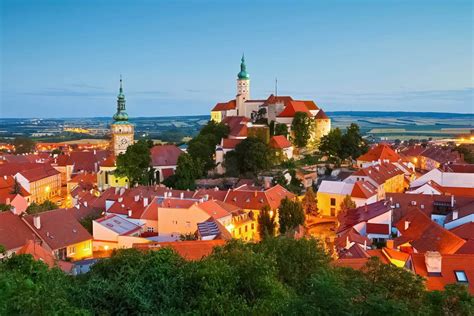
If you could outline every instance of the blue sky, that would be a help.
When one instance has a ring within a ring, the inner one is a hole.
[[[244,51],[251,77],[251,97],[261,99],[273,92],[275,76],[279,78],[278,92],[299,99],[311,99],[328,111],[348,110],[457,112],[473,113],[473,64],[472,3],[468,1],[379,1],[166,1],[135,1],[1,0],[1,92],[0,117],[65,117],[110,116],[114,114],[119,75],[123,75],[129,116],[150,116],[207,114],[216,103],[232,99],[235,94],[235,81],[241,55]]]

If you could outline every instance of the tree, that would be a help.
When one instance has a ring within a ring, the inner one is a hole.
[[[258,223],[258,230],[261,241],[262,240],[268,237],[273,237],[275,234],[276,225],[275,220],[276,214],[272,211],[268,205],[265,205],[261,210],[259,214],[257,219]]]
[[[13,206],[11,205],[4,204],[0,204],[0,212],[9,211],[13,209]]]
[[[341,147],[340,158],[344,160],[348,158],[355,159],[368,151],[368,145],[361,135],[359,126],[355,123],[351,123],[351,124],[346,130],[341,140]]]
[[[299,225],[303,225],[305,220],[304,212],[302,205],[299,201],[295,201],[291,200],[286,196],[281,202],[279,209],[279,216],[280,234],[284,235],[285,234],[290,233],[296,229]]]
[[[193,159],[190,154],[184,153],[179,156],[176,170],[174,175],[165,180],[165,184],[174,188],[184,190],[190,189],[191,190],[195,189],[195,180],[201,176],[202,172],[202,163],[198,160]]]
[[[342,147],[342,133],[339,127],[331,130],[328,134],[322,137],[319,146],[319,150],[322,154],[327,156],[331,159],[335,159],[336,161],[340,160],[341,151]]]
[[[52,150],[50,154],[52,158],[53,157],[59,155],[63,154],[62,153],[62,151],[60,149],[56,148]]]
[[[282,135],[286,137],[287,137],[288,133],[288,128],[286,124],[277,123],[275,126],[275,129],[274,134],[277,135]]]
[[[316,194],[311,187],[309,188],[308,188],[302,200],[302,205],[304,210],[306,214],[310,214],[311,215],[316,216],[318,212],[317,203],[317,198]]]
[[[474,164],[474,145],[470,144],[462,144],[455,148],[455,152],[456,151],[463,155],[464,161],[470,164]]]
[[[149,143],[145,140],[140,140],[134,144],[129,146],[124,154],[120,154],[117,158],[117,169],[114,171],[117,176],[124,176],[128,178],[131,186],[138,184],[147,185],[149,182],[150,173],[149,172],[151,160],[150,151],[150,147]]]
[[[356,205],[354,201],[352,200],[350,195],[346,195],[340,205],[340,208],[341,212],[344,212],[350,209],[356,208]]]
[[[11,194],[21,194],[22,188],[20,184],[17,180],[18,179],[14,178],[14,184],[12,188]]]
[[[14,139],[13,144],[15,147],[15,153],[18,154],[29,153],[35,150],[35,142],[29,138],[27,137],[19,136]]]
[[[229,152],[226,156],[224,163],[226,170],[238,170],[240,175],[251,174],[255,176],[261,171],[266,170],[272,166],[272,152],[268,145],[258,138],[248,137],[238,144],[235,149],[235,153],[230,156],[232,159],[227,160]],[[236,166],[232,166],[231,164],[236,164]]]
[[[307,113],[303,112],[296,112],[292,122],[291,129],[293,136],[293,142],[296,147],[302,148],[306,146],[311,136],[311,120]]]
[[[57,208],[57,205],[51,201],[47,200],[40,204],[38,204],[34,202],[30,204],[26,210],[27,213],[30,214],[36,214],[51,210],[53,210]]]

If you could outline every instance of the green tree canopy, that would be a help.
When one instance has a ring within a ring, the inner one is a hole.
[[[40,204],[34,203],[36,202],[31,203],[26,210],[27,213],[30,214],[36,214],[47,211],[56,209],[58,208],[56,204],[49,200],[46,200]]]
[[[355,159],[368,151],[368,145],[361,135],[359,126],[355,123],[351,123],[351,124],[346,130],[341,140],[341,152],[340,154],[342,159],[349,159],[347,158]]]
[[[277,135],[282,135],[286,137],[288,134],[288,128],[286,124],[277,123],[275,126],[275,129],[274,134]]]
[[[273,163],[272,159],[273,155],[269,146],[259,138],[249,137],[238,144],[235,149],[234,153],[229,152],[226,155],[224,163],[225,170],[238,170],[239,174],[242,175],[248,174],[257,175],[261,171],[266,170],[271,167]]]
[[[198,160],[193,159],[190,154],[184,153],[179,156],[176,170],[174,175],[165,180],[165,184],[176,189],[187,190],[185,189],[195,190],[195,180],[199,178],[202,174],[202,163]]]
[[[305,217],[301,202],[292,200],[287,197],[285,197],[281,202],[278,212],[279,216],[279,226],[280,234],[284,235],[293,231],[300,225],[304,225]]]
[[[150,165],[151,161],[150,144],[147,140],[141,140],[129,146],[124,154],[119,155],[116,162],[117,168],[114,172],[118,176],[126,176],[129,180],[131,186],[138,184],[146,185],[150,183]]]
[[[311,187],[309,188],[308,188],[302,200],[302,205],[304,210],[306,214],[317,215],[318,211],[317,204],[317,196],[313,189]]]
[[[342,133],[339,127],[331,130],[328,134],[322,137],[319,146],[319,150],[322,154],[334,159],[339,160],[341,159],[342,143]]]
[[[35,149],[35,142],[31,139],[27,137],[19,136],[20,137],[16,137],[13,141],[13,145],[15,146],[15,153],[18,154],[29,153],[34,151]]]
[[[311,120],[309,116],[304,112],[296,112],[292,122],[291,129],[293,136],[293,141],[294,145],[300,148],[305,147],[308,143],[310,139],[311,135]]]
[[[268,237],[272,237],[275,235],[276,227],[275,219],[276,217],[276,212],[273,213],[270,208],[270,207],[266,205],[262,209],[259,214],[257,219],[258,223],[258,230],[261,241],[262,240]]]
[[[346,195],[340,205],[340,208],[341,212],[347,211],[347,210],[351,209],[356,208],[356,205],[354,201],[352,200],[350,195]]]

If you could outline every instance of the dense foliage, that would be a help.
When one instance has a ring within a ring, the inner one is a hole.
[[[261,171],[269,169],[272,165],[274,156],[271,148],[262,140],[260,138],[248,137],[238,144],[234,150],[227,153],[225,157],[224,166],[228,175],[234,176],[241,175],[251,175],[256,176]]]
[[[292,123],[291,127],[293,144],[298,147],[301,148],[305,147],[308,143],[311,137],[311,120],[307,113],[303,112],[296,112],[294,117]]]
[[[295,240],[282,237],[266,239],[258,244],[247,244],[237,241],[230,242],[203,260],[191,262],[184,260],[170,249],[142,253],[134,249],[120,250],[109,259],[97,263],[88,274],[76,277],[68,276],[57,269],[49,269],[42,262],[34,261],[30,255],[15,256],[0,263],[0,315],[28,314],[33,315],[67,314],[100,315],[142,315],[147,314],[186,315],[235,315],[273,315],[277,314],[286,315],[472,315],[474,301],[463,285],[450,285],[445,292],[426,292],[421,278],[400,268],[381,264],[375,259],[370,261],[363,271],[334,267],[318,242],[312,239]]]
[[[470,144],[461,144],[463,145],[459,145],[455,150],[459,152],[459,153],[463,155],[464,161],[470,164],[474,164],[474,145]]]
[[[176,189],[184,190],[188,189],[193,190],[195,189],[195,180],[201,176],[203,167],[201,162],[199,158],[193,159],[188,153],[184,153],[179,156],[177,163],[177,168],[174,175],[167,178],[164,182],[166,186],[175,188]]]
[[[51,210],[56,209],[59,207],[54,203],[51,201],[47,200],[43,202],[39,204],[38,204],[34,202],[31,203],[26,210],[27,213],[30,214],[36,214],[47,211]]]
[[[267,205],[262,208],[259,214],[257,219],[258,223],[258,231],[260,239],[262,240],[268,237],[272,237],[275,235],[276,229],[276,221],[275,223],[276,216],[276,212],[272,212],[269,206]]]
[[[276,125],[275,123],[275,128],[274,135],[282,135],[286,137],[288,134],[288,128],[286,124],[277,123]]]
[[[140,184],[145,185],[149,184],[154,181],[153,171],[150,165],[151,162],[150,149],[153,145],[153,143],[146,140],[139,140],[134,144],[129,146],[124,154],[120,154],[117,158],[116,162],[117,168],[114,173],[118,176],[125,176],[129,179],[130,185]]]
[[[329,159],[337,163],[341,163],[341,160],[351,159],[355,159],[368,151],[368,144],[362,137],[359,126],[353,122],[349,127],[347,127],[344,133],[338,128],[333,129],[326,135],[321,138],[319,149],[320,153],[329,157]]]
[[[279,226],[280,234],[284,235],[284,234],[293,232],[299,225],[303,225],[305,220],[304,210],[302,205],[300,201],[288,199],[290,198],[285,197],[281,202],[279,210]]]
[[[13,141],[13,145],[15,146],[15,153],[17,154],[21,154],[33,152],[35,148],[35,142],[31,139],[27,137],[26,137],[18,136],[20,137],[16,137]]]

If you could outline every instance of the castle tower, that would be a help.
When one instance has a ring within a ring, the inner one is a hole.
[[[237,76],[237,97],[236,95],[237,115],[239,116],[246,116],[245,107],[245,101],[250,100],[250,79],[249,75],[246,70],[245,58],[243,54],[241,61],[241,65],[240,66],[241,70]]]
[[[113,117],[114,121],[111,125],[111,137],[112,135],[111,146],[113,151],[116,157],[120,154],[125,153],[128,146],[134,143],[134,125],[128,121],[128,114],[126,113],[125,98],[123,91],[122,82],[122,78],[120,78],[120,84],[119,93],[117,97],[117,111]]]

